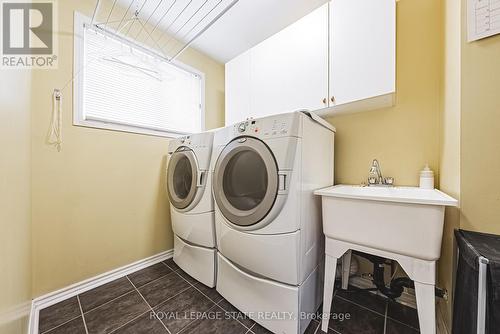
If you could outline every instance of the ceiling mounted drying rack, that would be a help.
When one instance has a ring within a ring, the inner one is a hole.
[[[100,7],[105,0],[97,0],[94,9],[90,26],[108,36],[113,37],[123,42],[131,42],[140,46],[145,44],[157,56],[163,60],[170,62],[177,58],[240,0],[113,0],[108,11],[104,13],[100,12]],[[98,17],[106,19],[100,22],[96,22]],[[125,11],[121,15],[119,11]]]
[[[99,32],[106,36],[110,36],[124,44],[131,45],[163,61],[172,62],[236,4],[240,0],[96,0],[90,24],[85,25]],[[56,146],[58,151],[61,151],[62,139],[62,109],[61,105],[62,99],[62,93],[81,73],[88,63],[86,63],[73,73],[72,78],[65,83],[61,89],[54,89],[52,96],[53,112],[47,143]],[[142,73],[160,81],[157,71],[149,68],[127,63],[115,57],[109,57],[103,56],[103,60],[134,68]],[[101,5],[104,1],[112,3],[107,13],[99,13]],[[137,23],[139,30],[132,36],[132,28]],[[95,23],[98,17],[104,17],[104,21]],[[144,36],[147,40],[142,42],[139,40]],[[125,10],[123,14],[118,13],[119,10]],[[153,46],[147,43],[149,39]],[[115,20],[116,14],[120,18]],[[173,51],[170,55],[168,51]],[[176,43],[179,47],[175,48]]]

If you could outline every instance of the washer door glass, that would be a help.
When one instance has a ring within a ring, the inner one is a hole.
[[[278,188],[278,169],[274,157],[268,147],[260,140],[248,137],[244,137],[233,141],[227,145],[221,153],[215,167],[214,194],[218,205],[222,213],[231,223],[241,226],[248,226],[258,223],[269,213],[276,199]]]
[[[167,185],[169,198],[172,205],[179,209],[183,209],[190,205],[195,197],[197,186],[198,171],[195,156],[191,150],[182,147],[173,153],[170,159],[167,171]]]

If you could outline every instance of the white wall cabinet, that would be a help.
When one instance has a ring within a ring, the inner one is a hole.
[[[328,91],[328,77],[324,74],[328,73],[328,6],[325,5],[259,44],[226,64],[226,124],[231,124],[245,119],[249,117],[261,117],[266,115],[293,111],[299,109],[318,109],[326,107]]]
[[[361,111],[393,105],[393,99],[395,91],[396,37],[396,5],[394,0],[332,0],[329,5],[330,19],[329,45],[330,49],[330,69],[329,76],[330,90],[329,103],[333,108],[329,112],[352,111]]]
[[[251,58],[250,56],[251,50],[249,50],[233,59],[225,65],[225,124],[227,125],[232,124],[245,119],[252,115],[251,111],[250,98],[251,94],[250,89],[250,64]]]
[[[323,6],[285,29],[251,49],[251,64],[250,69],[251,81],[250,100],[252,113],[257,117],[278,113],[288,112],[299,109],[317,109],[324,108],[323,100],[328,92],[328,79],[325,75],[328,71],[328,6]]]
[[[393,104],[395,90],[395,0],[333,0],[305,17],[264,41],[226,64],[226,125],[232,124],[250,117],[258,117],[301,109],[317,110],[320,115],[332,115],[337,113],[369,110],[388,106]]]

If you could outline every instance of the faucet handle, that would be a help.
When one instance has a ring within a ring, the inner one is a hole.
[[[373,185],[378,184],[378,178],[375,176],[370,175],[368,178],[368,185]]]
[[[385,184],[388,185],[394,185],[394,178],[392,177],[386,177],[384,181]]]

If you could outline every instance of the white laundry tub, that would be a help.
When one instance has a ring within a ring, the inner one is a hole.
[[[340,185],[315,191],[315,195],[322,195],[323,227],[326,237],[426,260],[437,260],[440,255],[444,218],[445,206],[457,206],[456,200],[438,190],[423,189],[415,187],[367,187],[359,186]]]

